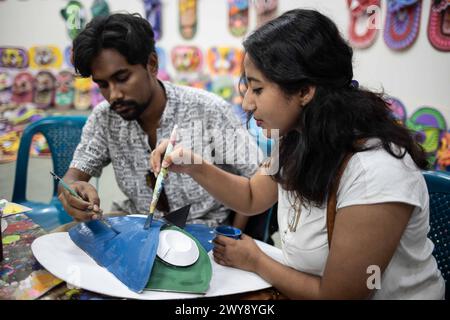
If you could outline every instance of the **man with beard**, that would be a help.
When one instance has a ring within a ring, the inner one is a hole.
[[[66,211],[77,221],[87,221],[100,218],[102,212],[97,190],[88,182],[92,176],[99,177],[103,168],[111,162],[119,188],[129,198],[123,203],[114,203],[113,209],[132,214],[148,214],[155,178],[149,170],[149,155],[161,139],[168,138],[175,123],[182,129],[189,129],[196,126],[201,130],[191,130],[189,140],[204,145],[218,139],[207,134],[211,131],[224,132],[228,129],[238,130],[241,126],[229,104],[219,97],[205,91],[162,82],[157,79],[158,63],[155,47],[153,31],[148,21],[135,14],[114,14],[106,17],[98,17],[92,20],[73,42],[73,63],[76,70],[82,77],[91,77],[98,85],[102,94],[106,100],[95,107],[84,128],[81,139],[64,179],[83,199],[77,199],[63,189],[59,188],[59,197]],[[230,223],[230,211],[215,200],[189,176],[170,173],[157,207],[155,218],[191,203],[191,208],[187,223],[205,223],[211,226]],[[257,170],[256,162],[243,161],[238,152],[233,152],[231,165],[218,165],[233,172],[249,177]],[[229,155],[234,149],[214,141],[216,145],[210,149],[215,159],[230,159]],[[257,150],[255,143],[245,130],[238,131],[236,138],[237,143],[247,141],[252,150]],[[242,228],[245,219],[237,213],[234,225]]]

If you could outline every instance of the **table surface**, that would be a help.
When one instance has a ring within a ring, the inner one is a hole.
[[[119,299],[119,298],[107,296],[81,289],[74,288],[51,274],[37,261],[32,252],[31,247],[32,242],[37,238],[48,233],[24,214],[18,214],[2,218],[7,221],[8,225],[6,229],[2,234],[3,242],[3,261],[0,262],[0,300],[30,300],[34,299],[49,300],[100,300]],[[262,291],[267,291],[267,289],[254,292],[242,294],[219,297],[219,299],[251,299],[259,297]]]

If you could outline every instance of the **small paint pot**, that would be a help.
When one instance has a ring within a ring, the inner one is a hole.
[[[220,235],[235,239],[237,239],[236,240],[241,238],[242,232],[240,229],[230,226],[219,226],[215,228],[214,231],[216,235]]]

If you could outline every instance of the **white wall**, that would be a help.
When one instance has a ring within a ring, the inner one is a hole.
[[[355,77],[361,84],[377,90],[384,88],[387,94],[400,98],[406,106],[409,115],[420,106],[432,106],[442,112],[450,126],[450,54],[437,51],[430,44],[426,34],[431,0],[424,0],[420,34],[414,46],[405,52],[395,52],[388,48],[384,42],[381,29],[375,45],[368,49],[355,51]],[[56,44],[63,50],[70,42],[64,23],[58,11],[67,4],[67,0],[0,0],[0,46],[23,46],[28,48],[34,45]],[[178,29],[178,19],[177,0],[163,0],[163,37],[158,45],[164,48],[168,54],[174,45],[185,44],[194,44],[204,50],[214,45],[229,45],[240,46],[242,39],[233,37],[227,30],[227,0],[198,0],[198,17],[197,34],[193,40],[187,41],[181,38]],[[315,8],[328,15],[337,23],[341,31],[346,34],[349,21],[346,0],[280,0],[279,12],[299,7]],[[108,0],[112,11],[124,10],[144,14],[143,4],[141,0]],[[94,0],[82,0],[90,15],[89,8]],[[251,26],[255,25],[255,13],[251,12]],[[386,8],[383,0],[382,16],[384,21]],[[169,64],[169,72],[173,75],[173,70]]]

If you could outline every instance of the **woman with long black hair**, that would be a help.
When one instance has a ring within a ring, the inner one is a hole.
[[[243,105],[270,137],[273,129],[279,130],[279,154],[272,157],[269,164],[250,179],[226,173],[204,161],[197,165],[181,164],[181,159],[192,159],[200,156],[178,146],[161,166],[161,159],[168,142],[164,142],[152,153],[151,166],[158,173],[162,165],[173,171],[189,174],[218,200],[234,210],[252,215],[262,212],[278,201],[278,218],[284,261],[283,265],[265,255],[250,237],[244,235],[240,241],[219,236],[215,239],[214,260],[220,264],[255,272],[290,299],[440,299],[444,298],[445,284],[432,253],[433,245],[427,234],[429,230],[429,202],[426,184],[420,170],[427,167],[426,155],[407,130],[396,122],[381,96],[361,88],[353,81],[352,50],[340,35],[336,26],[330,19],[315,11],[298,9],[287,12],[258,29],[245,40],[244,78],[247,85]],[[274,175],[264,174],[274,170]]]

